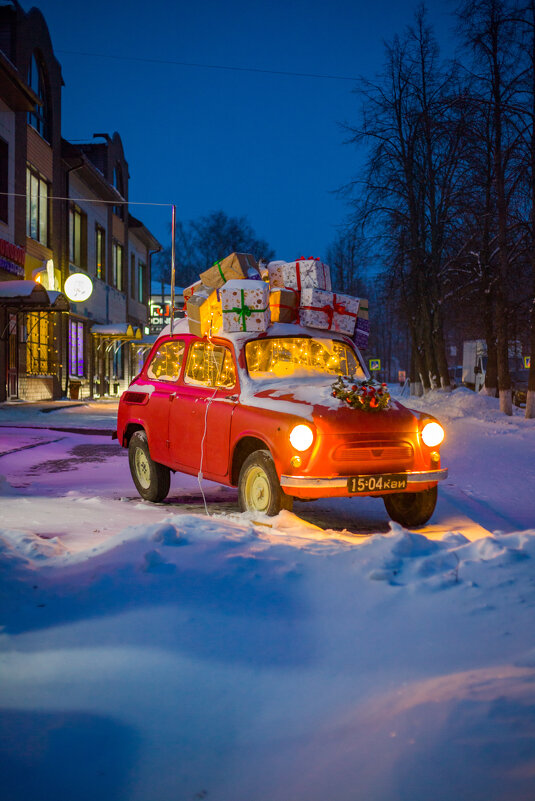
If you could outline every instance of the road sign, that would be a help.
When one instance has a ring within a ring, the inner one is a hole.
[[[530,368],[531,358],[530,356],[525,356],[524,359],[524,365],[526,369],[528,369]]]
[[[377,371],[381,369],[381,363],[380,359],[370,359],[369,362],[369,367],[370,371]]]
[[[401,385],[402,384],[406,381],[406,371],[402,370],[399,370],[398,373],[398,381]]]

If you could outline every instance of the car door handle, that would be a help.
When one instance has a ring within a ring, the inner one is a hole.
[[[169,401],[171,402],[176,398],[177,394],[175,391],[174,393],[170,393],[169,397]]]

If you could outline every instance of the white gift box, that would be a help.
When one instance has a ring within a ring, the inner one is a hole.
[[[323,264],[319,259],[300,259],[293,262],[286,263],[281,266],[283,286],[296,289],[300,291],[303,289],[314,288],[331,291],[331,284],[330,269],[328,265]]]
[[[283,269],[282,269],[286,262],[278,260],[280,261],[273,261],[268,263],[267,268],[269,276],[269,284],[271,288],[282,288],[285,286],[284,283]]]
[[[299,323],[303,326],[324,329],[330,329],[333,317],[333,293],[315,288],[306,288],[301,290],[298,314]]]
[[[342,294],[333,293],[333,315],[331,329],[352,336],[354,332],[359,310],[359,298]]]
[[[265,332],[270,324],[271,318],[269,300],[269,286],[265,282],[257,280],[230,280],[219,291],[222,310],[223,324],[223,331],[228,332],[252,331]]]

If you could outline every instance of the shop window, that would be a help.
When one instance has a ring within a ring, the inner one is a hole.
[[[8,224],[8,198],[7,194],[9,190],[8,185],[8,143],[4,139],[0,137],[0,221]]]
[[[123,348],[120,344],[114,351],[112,363],[113,378],[118,379],[124,379],[124,367]]]
[[[30,64],[27,83],[38,97],[41,102],[35,105],[34,109],[28,113],[28,122],[45,140],[49,141],[49,110],[48,95],[46,87],[45,73],[42,66],[37,60],[35,54],[33,54]]]
[[[102,280],[105,280],[106,250],[106,233],[104,228],[97,224],[96,227],[96,241],[95,246],[96,262],[95,267],[96,277]]]
[[[184,342],[179,340],[177,341],[170,341],[161,345],[153,356],[147,370],[147,376],[152,379],[174,381],[178,379],[180,372],[184,350]]]
[[[87,217],[78,206],[72,204],[69,210],[69,257],[70,263],[80,268],[86,269],[87,265]]]
[[[73,376],[83,377],[85,375],[84,364],[84,328],[83,323],[70,320],[69,323],[69,374]]]
[[[33,167],[27,165],[27,179],[26,183],[27,197],[27,211],[26,215],[27,223],[27,236],[28,236],[44,245],[48,245],[49,190],[49,185],[45,178],[38,173]]]
[[[27,373],[35,375],[50,375],[54,370],[51,344],[50,327],[50,319],[48,314],[36,312],[34,313],[28,313],[26,317],[26,332],[25,332],[27,355]]]
[[[114,241],[112,245],[112,285],[122,291],[123,287],[123,257],[124,251],[122,245]]]

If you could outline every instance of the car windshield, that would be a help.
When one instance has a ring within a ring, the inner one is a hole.
[[[359,362],[356,354],[347,344],[333,339],[305,337],[281,337],[254,340],[247,343],[245,349],[246,361],[249,374],[253,379],[264,379],[270,377],[284,378],[298,376],[343,375],[361,379],[366,377],[362,366]]]

